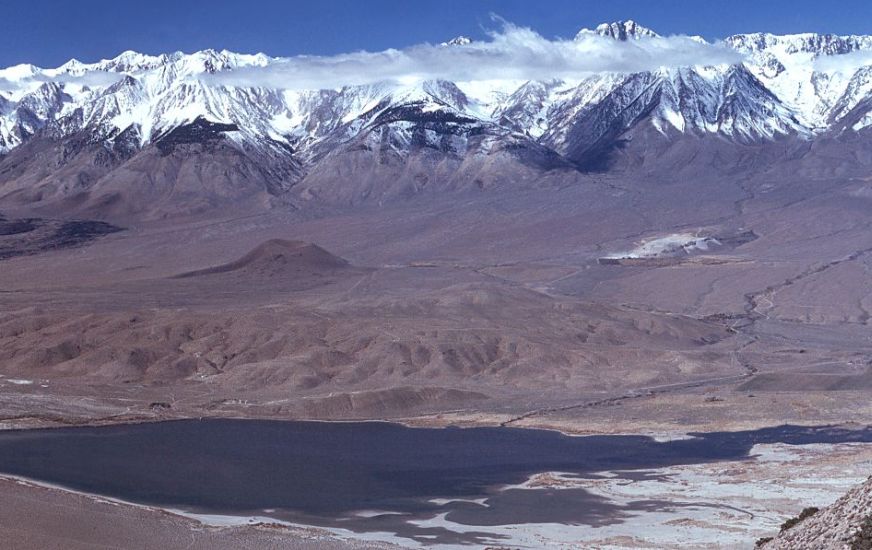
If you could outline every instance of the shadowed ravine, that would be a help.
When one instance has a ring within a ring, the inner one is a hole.
[[[749,458],[752,445],[778,443],[801,445],[816,443],[872,442],[872,428],[853,430],[831,427],[780,426],[752,431],[700,433],[689,439],[660,442],[645,436],[567,436],[557,432],[508,428],[432,429],[410,428],[388,423],[334,423],[219,420],[194,420],[145,424],[0,432],[0,471],[82,491],[148,504],[208,513],[268,516],[300,523],[365,531],[388,531],[423,542],[454,543],[483,543],[497,539],[485,527],[515,523],[555,523],[598,526],[627,520],[634,511],[674,509],[685,505],[709,506],[713,503],[681,503],[646,500],[619,505],[580,489],[500,489],[505,486],[522,483],[535,473],[558,471],[584,477],[597,477],[600,472],[619,470],[629,480],[648,475],[630,471]],[[440,515],[455,523],[482,528],[460,534],[440,527],[424,527],[408,523]],[[432,499],[484,499],[486,506],[472,502],[433,503]]]

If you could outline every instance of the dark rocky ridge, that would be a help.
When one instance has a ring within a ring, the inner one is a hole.
[[[223,138],[224,133],[238,131],[239,127],[235,124],[229,124],[213,122],[199,116],[191,123],[177,127],[164,134],[157,137],[154,142],[159,151],[164,155],[172,153],[178,145],[189,144],[208,144]]]
[[[34,218],[7,220],[0,216],[0,260],[23,255],[31,255],[53,250],[82,246],[97,238],[125,230],[122,228],[102,221],[84,220],[74,220],[68,221]]]

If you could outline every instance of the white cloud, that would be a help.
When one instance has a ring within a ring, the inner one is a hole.
[[[68,83],[91,87],[100,87],[112,85],[123,78],[125,74],[96,70],[85,72],[79,75],[73,75],[62,73],[55,76],[35,75],[34,80],[42,82],[46,82],[51,81],[61,83]]]
[[[833,72],[852,73],[861,68],[867,66],[872,65],[872,50],[858,50],[850,53],[818,57],[814,62],[814,71]]]
[[[238,86],[258,86],[289,89],[324,89],[386,81],[399,81],[441,79],[456,81],[472,81],[502,79],[537,80],[577,78],[596,72],[631,72],[651,70],[667,66],[713,65],[741,62],[743,58],[741,54],[720,44],[709,44],[687,36],[660,37],[622,42],[596,35],[584,36],[577,40],[547,39],[532,30],[505,23],[502,31],[491,33],[490,40],[459,46],[420,45],[402,49],[393,49],[377,52],[357,52],[331,56],[304,56],[278,59],[264,67],[251,67],[200,76],[210,83]]]
[[[440,79],[455,81],[528,80],[573,79],[599,72],[635,72],[667,67],[737,63],[743,61],[743,55],[719,43],[709,44],[697,37],[679,36],[648,38],[623,42],[591,33],[582,35],[574,40],[545,38],[534,31],[497,19],[502,26],[500,31],[490,32],[488,40],[455,46],[423,44],[401,49],[392,49],[376,52],[361,51],[331,56],[304,56],[271,59],[267,66],[252,66],[210,74],[204,73],[193,76],[209,84],[305,90],[338,88],[347,85],[360,85],[386,81],[403,83]],[[45,70],[22,65],[0,72],[0,89],[17,95],[33,89],[42,82],[50,81],[96,87],[109,86],[124,75],[114,72],[91,70],[76,76],[60,72],[56,69]]]
[[[0,76],[0,90],[12,94],[28,92],[38,88],[40,84],[47,82],[54,82],[66,84],[76,84],[89,87],[102,87],[111,85],[123,78],[123,74],[104,71],[88,71],[80,75],[71,75],[62,73],[53,75],[42,72],[37,72],[31,75],[17,78],[7,78]]]

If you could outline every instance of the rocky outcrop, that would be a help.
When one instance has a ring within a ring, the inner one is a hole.
[[[779,534],[771,540],[762,543],[757,546],[765,550],[794,550],[798,549],[817,550],[865,550],[872,549],[872,476],[864,483],[856,487],[829,507],[819,511],[797,522],[787,522]]]

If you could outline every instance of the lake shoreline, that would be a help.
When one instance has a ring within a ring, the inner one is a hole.
[[[853,420],[831,423],[823,423],[819,420],[792,420],[776,424],[767,419],[762,419],[758,422],[745,422],[714,426],[705,424],[656,429],[634,427],[635,422],[616,422],[612,430],[586,429],[581,421],[531,420],[504,426],[505,419],[511,416],[482,413],[470,413],[466,416],[451,416],[444,412],[430,415],[396,418],[331,419],[315,418],[285,418],[263,415],[148,416],[142,415],[120,418],[76,420],[44,419],[34,416],[25,419],[11,418],[0,418],[0,433],[11,431],[116,426],[215,420],[324,423],[333,424],[385,423],[411,428],[441,429],[450,428],[466,429],[503,427],[518,429],[552,431],[563,435],[583,437],[587,436],[632,435],[649,437],[664,441],[689,438],[690,434],[717,431],[755,430],[787,425],[793,426],[824,427],[851,429],[862,429],[868,425]]]
[[[772,490],[773,481],[783,488],[807,474],[825,475],[836,473],[846,476],[846,464],[854,468],[854,476],[845,477],[836,485],[821,484],[811,493],[796,492],[792,503],[784,498],[773,501],[761,492],[761,498],[770,508],[763,521],[750,522],[733,519],[733,525],[724,519],[719,529],[707,526],[704,518],[693,519],[693,513],[679,524],[667,518],[649,527],[648,539],[607,535],[597,538],[591,533],[597,529],[588,529],[586,543],[612,544],[615,548],[632,548],[648,546],[669,549],[690,548],[705,548],[725,537],[739,538],[747,543],[734,546],[746,547],[759,537],[773,534],[783,519],[794,515],[808,501],[825,505],[834,500],[872,466],[872,444],[836,444],[792,448],[788,446],[755,446],[753,454],[758,455],[752,462],[724,463],[717,469],[730,472],[732,477],[718,482],[715,476],[706,484],[711,487],[734,487],[734,493]],[[157,507],[75,490],[35,480],[0,473],[0,500],[11,483],[29,495],[36,494],[50,502],[67,499],[67,495],[75,495],[99,505],[108,505],[114,515],[124,518],[121,529],[133,529],[144,518],[159,517],[194,533],[210,532],[217,537],[226,536],[238,542],[268,535],[290,548],[320,548],[335,544],[343,548],[409,548],[411,541],[396,536],[366,537],[362,534],[284,521],[269,517],[209,515],[164,507]],[[741,476],[734,475],[738,468],[747,468],[759,466],[777,478],[769,479],[752,469]],[[681,544],[669,542],[665,532],[669,526],[683,537],[688,537]],[[557,541],[568,536],[555,527],[548,529],[555,548],[563,548]],[[679,472],[673,485],[679,487],[691,480],[696,485],[703,485],[698,478],[688,478]],[[801,450],[802,459],[795,463],[785,463],[783,453]],[[536,532],[537,526],[521,525],[513,531]],[[746,486],[747,478],[758,478],[752,486]],[[233,544],[225,546],[216,543],[215,548],[233,548]],[[540,483],[541,479],[531,479],[530,483]],[[542,525],[538,536],[545,536]],[[739,528],[748,534],[740,537]],[[552,484],[559,484],[559,480],[551,479]],[[698,531],[685,531],[692,526]],[[519,534],[519,543],[526,539]],[[736,498],[727,496],[725,502]],[[712,476],[709,467],[706,476]],[[606,480],[597,483],[611,484]],[[836,478],[828,478],[830,484]]]
[[[308,422],[207,420],[0,432],[0,478],[86,496],[96,501],[179,515],[217,529],[261,524],[291,529],[321,529],[333,537],[348,537],[385,543],[437,543],[443,547],[509,542],[520,545],[532,535],[570,541],[600,533],[621,533],[628,520],[654,522],[642,532],[653,532],[684,515],[694,519],[684,540],[710,536],[713,512],[733,519],[721,521],[736,533],[771,528],[772,519],[754,519],[786,506],[783,495],[768,503],[746,502],[745,494],[764,494],[769,488],[796,484],[772,464],[793,463],[796,471],[840,457],[841,465],[830,481],[835,488],[857,480],[847,469],[872,463],[872,429],[782,426],[757,431],[699,433],[691,437],[654,439],[649,436],[567,436],[554,431],[513,428],[411,428],[391,422]],[[792,488],[798,500],[831,498],[834,490],[805,486]],[[729,486],[748,488],[730,496]],[[238,470],[249,463],[258,465],[256,470]],[[664,545],[669,530],[656,535]]]

